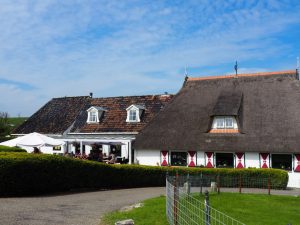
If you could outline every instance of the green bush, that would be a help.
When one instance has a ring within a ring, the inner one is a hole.
[[[189,174],[194,175],[202,173],[206,175],[216,176],[218,174],[223,177],[239,176],[240,175],[254,178],[269,177],[282,188],[286,187],[288,179],[288,174],[284,171],[273,169],[221,169],[165,167],[153,166],[127,165],[111,165],[90,161],[86,161],[59,156],[42,154],[37,155],[21,153],[12,153],[0,152],[0,195],[28,195],[55,192],[81,188],[100,188],[104,189],[119,188],[125,188],[157,186],[165,186],[165,181],[166,173],[173,175],[177,172],[180,174]]]
[[[27,152],[27,151],[23,149],[18,147],[14,147],[2,146],[0,144],[0,152]]]

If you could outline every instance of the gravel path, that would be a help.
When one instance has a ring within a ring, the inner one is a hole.
[[[124,206],[135,204],[145,199],[155,197],[165,193],[165,187],[157,187],[155,188],[148,188],[126,189],[120,190],[100,191],[62,195],[33,197],[9,198],[0,198],[0,224],[7,225],[86,225],[99,225],[101,216],[107,212],[119,209]]]

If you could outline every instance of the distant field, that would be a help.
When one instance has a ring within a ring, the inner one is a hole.
[[[18,126],[28,119],[28,117],[12,117],[8,118],[8,120],[12,127],[14,127]]]

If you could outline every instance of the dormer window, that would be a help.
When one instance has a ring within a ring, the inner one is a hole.
[[[141,117],[143,112],[145,109],[145,107],[140,105],[133,105],[129,106],[126,110],[127,110],[127,115],[126,122],[139,122],[141,121]]]
[[[137,120],[137,115],[136,117],[137,113],[137,110],[131,109],[133,110],[129,110],[129,121],[131,121],[136,122]]]
[[[215,116],[213,119],[212,126],[210,132],[211,133],[238,133],[238,125],[235,116]]]
[[[90,114],[89,118],[89,122],[98,122],[97,117],[98,117],[97,115],[98,113],[96,111],[92,111],[88,114]]]
[[[88,112],[87,123],[99,123],[104,114],[105,111],[108,111],[102,107],[99,107],[94,106],[90,107],[87,111]]]
[[[221,129],[228,128],[226,129],[234,128],[234,118],[230,117],[217,117],[215,118],[216,124],[215,128],[216,127],[217,129]],[[213,126],[214,128],[214,125]]]

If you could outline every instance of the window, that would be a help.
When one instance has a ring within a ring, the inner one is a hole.
[[[234,157],[232,153],[218,153],[214,154],[216,155],[216,167],[223,168],[233,168],[234,166]]]
[[[171,152],[171,165],[174,166],[187,166],[187,152]]]
[[[292,155],[290,154],[272,154],[271,157],[272,168],[282,169],[290,171],[292,170]]]
[[[228,128],[233,128],[233,119],[229,117],[227,118],[225,118],[225,127]]]
[[[89,122],[97,122],[97,112],[93,111],[91,111],[90,114],[89,118]]]
[[[217,124],[217,128],[224,128],[224,118],[217,118],[216,120]]]
[[[53,151],[61,151],[61,146],[53,146]]]
[[[238,129],[236,120],[234,116],[216,116],[213,121],[212,128],[213,129]]]
[[[137,111],[132,109],[133,110],[129,110],[129,121],[137,121]]]
[[[94,106],[90,107],[87,111],[88,112],[87,123],[97,123],[101,122],[102,119],[103,121],[104,113],[108,110],[104,108],[99,106]]]
[[[141,122],[141,118],[145,109],[145,107],[141,105],[136,105],[134,104],[132,105],[127,108],[126,107],[127,115],[126,122]]]

